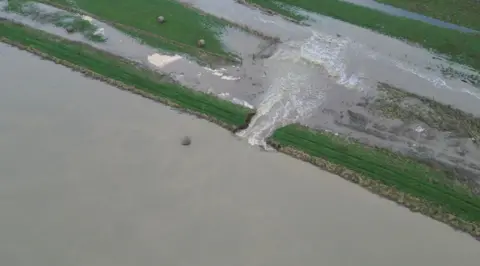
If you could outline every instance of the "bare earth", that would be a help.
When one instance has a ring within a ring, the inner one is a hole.
[[[354,185],[305,163],[277,153],[262,152],[213,124],[184,115],[153,102],[88,79],[61,67],[0,44],[0,197],[0,264],[7,266],[136,266],[152,265],[225,266],[265,265],[392,266],[419,265],[423,266],[480,265],[480,244],[469,236],[454,231],[448,227],[382,199]],[[188,147],[179,145],[184,134],[192,137],[192,145]]]

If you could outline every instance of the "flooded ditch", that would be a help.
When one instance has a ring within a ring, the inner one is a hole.
[[[250,143],[266,147],[265,140],[277,127],[292,123],[301,123],[315,128],[333,131],[362,141],[371,145],[386,147],[432,162],[458,173],[458,179],[475,188],[480,168],[480,150],[477,145],[477,120],[471,120],[466,124],[457,124],[459,119],[480,115],[480,97],[478,73],[459,65],[450,63],[440,56],[418,47],[340,21],[299,10],[299,14],[308,18],[307,25],[300,25],[279,17],[231,0],[220,1],[210,0],[180,0],[198,9],[252,29],[265,35],[279,38],[279,43],[273,43],[235,28],[226,28],[219,37],[227,49],[242,59],[240,64],[222,64],[206,66],[183,54],[177,54],[151,47],[117,29],[99,21],[89,20],[97,29],[101,28],[105,39],[101,42],[93,42],[84,35],[77,33],[69,34],[57,25],[41,23],[30,17],[0,10],[0,17],[9,19],[105,50],[170,75],[174,80],[188,87],[215,94],[232,101],[258,110],[249,128],[238,134]],[[58,9],[39,4],[36,9],[46,13],[60,12]],[[432,98],[440,105],[433,105]]]

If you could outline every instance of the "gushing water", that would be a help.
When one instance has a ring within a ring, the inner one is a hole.
[[[294,41],[282,44],[274,55],[264,62],[269,80],[269,85],[263,99],[257,107],[257,113],[246,130],[242,131],[238,135],[247,139],[250,144],[266,147],[265,139],[272,134],[275,129],[282,126],[303,121],[319,108],[326,99],[326,92],[338,85],[342,85],[349,88],[363,90],[361,79],[357,75],[348,73],[345,61],[345,52],[350,43],[349,39],[335,38],[330,35],[313,32],[311,36],[303,41]]]

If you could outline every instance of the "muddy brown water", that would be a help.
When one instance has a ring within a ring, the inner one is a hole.
[[[477,265],[480,258],[480,244],[471,237],[374,195],[355,185],[303,162],[278,153],[262,152],[223,129],[206,121],[182,114],[154,102],[84,77],[52,62],[44,61],[28,53],[0,44],[0,139],[0,259],[3,266],[78,266],[227,265],[290,266],[295,264],[342,266],[348,265],[391,266],[416,265],[428,266]],[[191,146],[181,146],[181,139],[188,134],[192,140]]]
[[[480,89],[455,77],[444,78],[441,70],[448,67],[469,74],[476,72],[462,66],[450,63],[440,56],[418,47],[340,21],[299,10],[304,15],[309,17],[308,26],[298,25],[278,17],[238,3],[233,0],[218,1],[210,0],[180,0],[204,11],[249,27],[267,35],[280,38],[280,43],[272,45],[266,41],[236,29],[226,28],[220,37],[227,49],[242,57],[242,64],[205,67],[185,57],[160,68],[153,66],[148,60],[149,55],[163,52],[145,45],[115,29],[99,22],[94,22],[105,29],[107,41],[94,46],[149,66],[170,75],[181,84],[199,90],[213,93],[232,101],[254,107],[259,111],[249,128],[238,134],[253,145],[264,145],[264,140],[274,129],[286,124],[297,122],[351,136],[366,142],[453,165],[458,165],[470,171],[473,177],[479,176],[480,149],[468,138],[456,136],[430,128],[419,121],[398,121],[375,116],[360,106],[365,97],[376,96],[378,82],[384,82],[422,96],[453,106],[471,114],[480,115]],[[1,16],[39,28],[78,41],[89,42],[79,35],[67,35],[64,30],[40,24],[17,15],[1,12]],[[360,114],[364,121],[359,125],[348,113]],[[42,5],[46,13],[57,9]],[[422,132],[415,131],[421,126]]]

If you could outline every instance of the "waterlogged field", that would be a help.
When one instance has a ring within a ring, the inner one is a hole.
[[[111,1],[105,0],[77,0],[73,1],[59,0],[46,0],[41,2],[49,3],[82,10],[94,15],[104,20],[125,25],[132,28],[131,31],[139,30],[160,36],[168,41],[173,41],[188,46],[196,46],[198,40],[204,39],[206,44],[205,50],[223,55],[227,55],[222,46],[218,36],[226,25],[223,21],[212,16],[206,16],[185,7],[176,1],[171,0],[153,1],[148,0],[132,1],[117,1],[114,5]],[[165,23],[160,24],[156,19],[162,15],[165,19]],[[151,37],[145,40],[147,43],[154,44]],[[138,35],[143,37],[147,33],[139,32]]]
[[[463,33],[455,30],[446,29],[431,25],[422,22],[394,16],[383,13],[379,11],[345,2],[337,0],[325,0],[321,1],[307,0],[282,0],[278,1],[270,0],[247,0],[248,3],[253,3],[287,16],[291,16],[293,11],[288,7],[276,4],[276,2],[300,8],[334,18],[363,27],[397,38],[412,42],[446,55],[453,61],[468,65],[480,71],[480,39],[478,34]]]
[[[376,0],[376,1],[422,14],[445,21],[471,28],[473,29],[480,30],[480,7],[479,1],[473,0],[462,0],[458,1],[454,0],[384,0]]]
[[[23,26],[3,20],[0,24],[0,30],[3,39],[28,51],[43,53],[48,60],[51,55],[51,60],[61,63],[63,61],[86,70],[86,75],[91,70],[93,76],[100,75],[99,79],[111,79],[149,94],[163,102],[205,115],[231,129],[235,129],[244,125],[252,110],[224,101],[207,94],[193,91],[178,85],[166,83],[163,76],[151,71],[137,67],[130,62],[124,61],[114,56],[82,44],[73,42]]]

